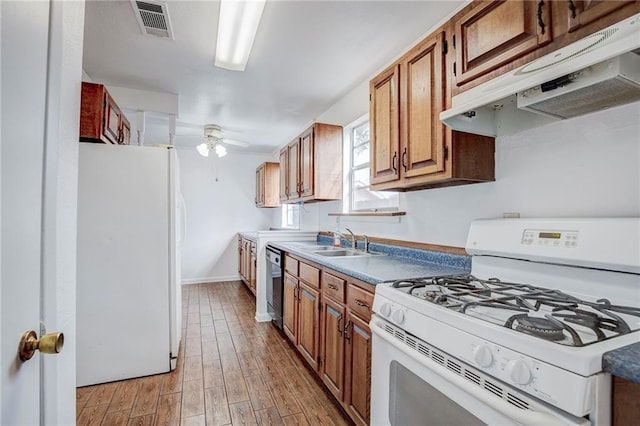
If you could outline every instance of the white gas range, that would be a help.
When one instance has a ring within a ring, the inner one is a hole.
[[[604,352],[640,341],[640,218],[618,218],[614,219],[536,219],[478,220],[471,225],[466,248],[473,256],[470,276],[434,277],[380,284],[376,288],[371,325],[373,334],[371,424],[405,425],[410,424],[543,424],[604,425],[610,422],[610,375],[602,372],[601,360]]]

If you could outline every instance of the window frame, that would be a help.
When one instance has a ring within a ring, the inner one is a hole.
[[[354,165],[355,156],[353,151],[358,147],[367,144],[371,150],[371,140],[369,136],[368,141],[355,145],[355,137],[356,131],[366,125],[369,126],[370,133],[370,122],[369,115],[367,114],[352,123],[347,128],[349,142],[348,150],[346,153],[348,160],[345,165],[345,170],[347,174],[347,179],[345,179],[345,188],[347,196],[343,201],[345,208],[343,208],[344,213],[360,213],[383,212],[392,212],[399,211],[399,197],[397,193],[383,193],[387,195],[391,194],[396,195],[387,199],[395,199],[394,206],[387,206],[359,209],[355,208],[354,190],[355,186],[355,172],[364,169],[369,169],[370,174],[371,163],[370,159],[365,163]],[[370,192],[377,193],[381,192],[370,190],[370,185],[364,188]]]

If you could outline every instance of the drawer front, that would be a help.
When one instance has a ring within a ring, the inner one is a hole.
[[[370,320],[373,300],[373,294],[362,289],[354,285],[350,284],[348,288],[347,297],[347,305],[351,312],[357,315],[367,322]]]
[[[306,282],[306,283],[315,287],[319,289],[320,274],[320,270],[315,267],[302,262],[299,262],[299,278]]]
[[[342,279],[330,274],[326,272],[323,272],[322,279],[322,289],[323,295],[329,296],[336,301],[343,303],[345,302],[345,295],[346,281]]]
[[[298,275],[298,267],[299,261],[287,255],[285,257],[285,271],[297,277]]]

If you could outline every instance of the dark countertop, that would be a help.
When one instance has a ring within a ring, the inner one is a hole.
[[[607,352],[603,355],[602,364],[604,371],[632,382],[640,384],[640,342],[638,342],[621,348]]]
[[[382,255],[370,256],[330,257],[314,254],[310,248],[311,242],[271,242],[270,245],[297,256],[327,267],[373,285],[386,281],[401,279],[443,275],[463,274],[470,272],[470,260],[469,256],[458,255],[435,251],[414,249],[380,244],[371,244],[369,251],[383,253]],[[330,239],[324,237],[319,237],[316,245],[321,246],[328,246]]]

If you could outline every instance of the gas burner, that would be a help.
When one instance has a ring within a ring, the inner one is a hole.
[[[622,318],[640,317],[640,309],[634,307],[614,305],[604,298],[593,302],[582,300],[558,290],[531,285],[505,281],[495,278],[483,280],[469,274],[398,280],[392,286],[410,295],[437,305],[533,336],[564,345],[582,346],[601,341],[637,330],[637,326],[633,328]]]
[[[515,328],[516,330],[541,337],[548,340],[556,341],[564,339],[564,328],[555,321],[555,322],[545,318],[523,316],[518,318],[517,319],[517,324]]]

